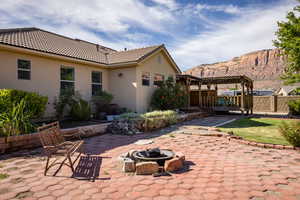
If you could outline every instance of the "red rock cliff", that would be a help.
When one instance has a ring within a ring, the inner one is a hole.
[[[262,50],[253,52],[243,55],[239,57],[236,57],[229,61],[216,63],[212,64],[204,64],[191,68],[184,73],[200,77],[209,77],[224,76],[241,75],[245,75],[249,77],[254,80],[255,89],[277,89],[281,87],[282,83],[280,76],[284,69],[286,61],[285,57],[279,54],[281,53],[279,49],[270,49],[266,50]]]

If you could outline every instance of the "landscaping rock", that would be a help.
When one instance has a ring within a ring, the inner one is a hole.
[[[183,166],[183,164],[182,159],[177,158],[176,156],[175,158],[166,161],[164,167],[165,171],[170,172],[176,171],[182,168]]]
[[[122,167],[123,172],[134,172],[135,170],[135,163],[132,159],[128,158],[125,158],[123,164],[123,169]]]
[[[145,145],[153,143],[153,140],[143,139],[141,140],[139,140],[133,144],[141,145]]]
[[[155,162],[141,162],[136,164],[136,174],[139,175],[150,175],[158,172],[159,170],[159,165]]]
[[[117,121],[113,121],[107,128],[107,131],[108,133],[124,135],[133,135],[139,132],[138,127],[137,129],[135,121],[129,120],[115,120]]]
[[[176,153],[176,158],[178,158],[183,164],[185,160],[185,155],[183,153],[179,152]]]

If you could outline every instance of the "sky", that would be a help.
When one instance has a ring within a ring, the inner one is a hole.
[[[153,45],[164,44],[178,65],[183,71],[194,66],[228,60],[249,52],[263,49],[274,48],[272,42],[275,38],[275,33],[277,29],[277,21],[285,20],[286,14],[297,4],[297,0],[12,0],[0,0],[0,28],[31,27],[36,27],[67,36],[100,44],[118,50],[139,48]]]

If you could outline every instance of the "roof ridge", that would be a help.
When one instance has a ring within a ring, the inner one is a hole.
[[[147,46],[139,48],[132,49],[128,50],[117,51],[110,54],[120,53],[123,52],[127,52],[139,50],[148,48],[157,47],[157,48],[161,46],[164,46],[164,44],[159,44],[161,45],[155,45]]]
[[[7,33],[14,32],[29,31],[36,31],[41,29],[34,27],[24,27],[22,28],[14,28],[0,29],[0,33]]]

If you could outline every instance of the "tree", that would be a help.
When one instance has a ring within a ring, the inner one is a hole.
[[[295,83],[300,82],[300,16],[300,5],[298,5],[292,11],[288,12],[287,17],[287,21],[282,21],[278,22],[278,29],[276,33],[277,39],[273,41],[274,45],[282,50],[283,50],[283,54],[287,56],[288,62],[284,73],[281,78],[283,79],[285,84],[291,84]]]

